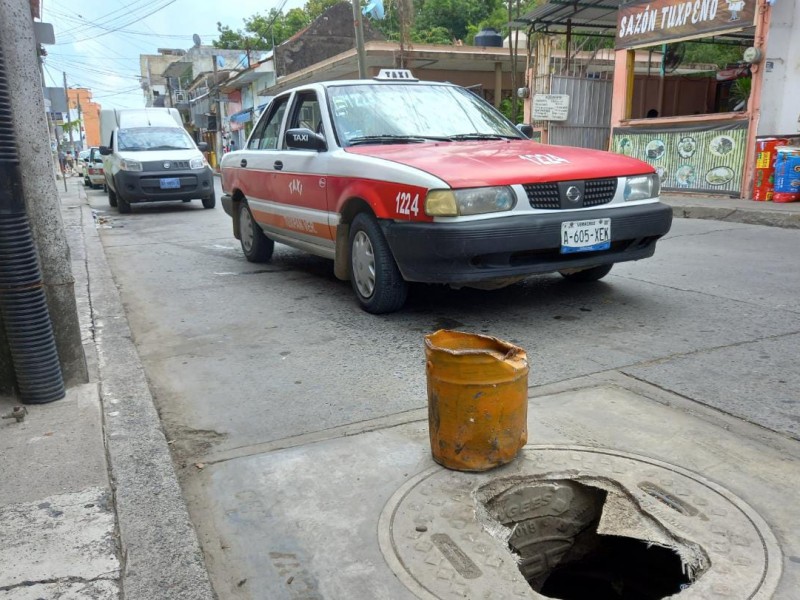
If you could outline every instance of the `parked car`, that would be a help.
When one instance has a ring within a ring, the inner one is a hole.
[[[361,307],[374,314],[398,310],[406,300],[408,281],[488,288],[503,287],[536,273],[557,272],[572,281],[594,281],[606,276],[614,263],[652,256],[658,239],[671,229],[671,209],[659,201],[660,179],[649,164],[624,156],[581,148],[549,146],[532,141],[490,105],[470,91],[452,84],[416,81],[408,71],[384,71],[374,80],[333,81],[302,86],[277,95],[258,121],[244,149],[225,155],[221,162],[224,210],[232,217],[233,232],[249,262],[269,261],[276,241],[334,260],[335,275],[350,282]]]
[[[120,213],[129,213],[133,203],[201,199],[204,208],[214,208],[216,201],[212,171],[202,153],[208,146],[204,143],[197,145],[183,127],[180,114],[176,108],[150,107],[141,109],[101,109],[101,137],[109,146],[101,146],[99,150],[103,158],[104,175],[110,205],[117,208]]]
[[[102,157],[99,151],[99,147],[93,147],[79,153],[79,166],[85,186],[93,188],[103,187],[105,181]]]

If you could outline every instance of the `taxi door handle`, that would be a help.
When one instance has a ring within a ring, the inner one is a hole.
[[[273,165],[276,170],[281,170],[283,169],[283,165],[282,161],[278,160],[279,161],[275,161]]]
[[[241,167],[243,168],[247,166],[247,161],[246,159],[242,159],[240,163]]]

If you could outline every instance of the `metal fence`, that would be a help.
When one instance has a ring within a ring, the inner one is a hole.
[[[608,149],[610,132],[611,104],[613,84],[611,80],[569,76],[553,75],[551,79],[550,94],[567,94],[570,98],[569,120],[559,122],[553,121],[549,123],[549,144],[563,145],[604,150]]]

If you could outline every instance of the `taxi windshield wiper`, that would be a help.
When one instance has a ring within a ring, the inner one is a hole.
[[[376,143],[374,144],[411,143],[421,143],[427,140],[423,137],[404,135],[372,135],[370,136],[360,136],[352,138],[348,142],[349,145],[369,144]]]
[[[449,136],[450,139],[455,141],[464,140],[490,140],[513,139],[520,139],[516,136],[498,134],[468,133],[460,134]]]

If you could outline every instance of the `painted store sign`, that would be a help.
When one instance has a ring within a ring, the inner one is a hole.
[[[640,159],[652,165],[660,176],[662,189],[668,190],[718,193],[736,195],[740,192],[744,165],[748,121],[736,121],[667,127],[656,127],[614,128],[612,135],[612,150],[620,154]]]
[[[618,24],[616,42],[616,48],[632,48],[664,43],[670,41],[702,37],[710,33],[720,34],[739,30],[754,25],[757,0],[648,0],[621,5],[618,12]]]

